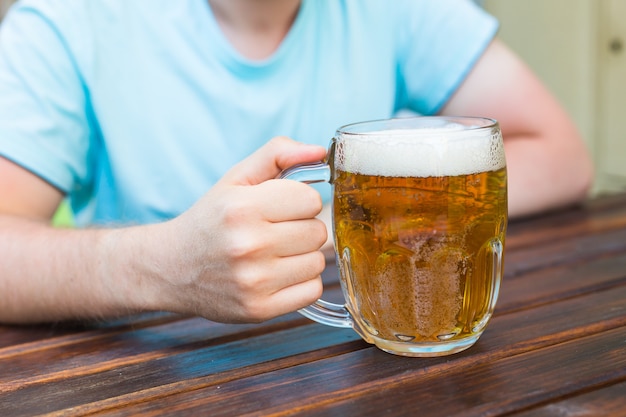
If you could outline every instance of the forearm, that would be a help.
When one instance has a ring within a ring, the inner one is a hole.
[[[522,217],[569,205],[580,201],[587,196],[593,181],[593,169],[591,159],[582,142],[578,140],[570,141],[568,146],[559,146],[559,142],[548,140],[541,140],[529,134],[515,137],[505,141],[509,187],[509,214],[510,218]]]
[[[0,216],[0,251],[3,255],[0,265],[0,322],[20,323],[62,320],[72,318],[99,318],[116,316],[139,311],[150,305],[147,297],[151,294],[144,289],[139,291],[142,281],[139,274],[133,273],[133,264],[129,259],[141,257],[137,250],[119,245],[115,248],[117,237],[122,231],[102,229],[79,230],[75,229],[55,229],[43,223],[6,216]]]

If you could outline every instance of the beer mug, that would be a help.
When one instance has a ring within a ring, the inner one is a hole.
[[[440,356],[462,351],[473,345],[483,332],[494,310],[503,272],[503,255],[507,218],[507,177],[502,135],[496,120],[484,118],[433,116],[363,122],[340,127],[332,140],[326,160],[320,163],[295,166],[284,171],[280,176],[308,183],[329,182],[332,188],[333,235],[345,306],[319,300],[299,313],[322,324],[340,327],[351,327],[366,341],[389,353],[408,356]]]

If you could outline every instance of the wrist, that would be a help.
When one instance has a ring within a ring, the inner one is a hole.
[[[163,254],[159,247],[160,238],[157,225],[148,225],[104,230],[99,243],[100,248],[99,255],[96,261],[98,265],[98,273],[104,295],[109,301],[111,308],[117,315],[159,310],[167,308],[163,298],[167,291],[162,288],[163,280]]]

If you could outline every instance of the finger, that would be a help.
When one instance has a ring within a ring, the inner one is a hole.
[[[280,291],[284,288],[312,279],[321,274],[325,267],[325,255],[317,250],[301,254],[281,257],[267,258],[265,262],[249,262],[245,264],[240,264],[235,275],[231,276],[235,280],[238,291],[244,298],[261,300]]]
[[[320,194],[313,188],[306,184],[291,180],[282,180],[276,179],[267,181],[254,187],[254,190],[250,190],[261,203],[258,207],[258,213],[266,220],[272,222],[278,222],[291,220],[308,219],[315,217],[320,213],[323,207],[323,203]]]
[[[320,249],[327,239],[327,232],[326,225],[321,221],[317,219],[311,219],[307,220],[300,220],[276,223],[271,224],[268,228],[268,232],[262,237],[265,241],[270,256],[285,257],[298,255],[316,251]]]
[[[272,296],[271,301],[273,305],[278,306],[278,309],[273,313],[277,316],[293,312],[312,304],[322,296],[323,286],[321,276],[319,276],[283,289]]]
[[[223,176],[221,182],[237,185],[252,185],[259,184],[267,180],[275,178],[281,171],[296,164],[313,162],[322,160],[326,153],[326,149],[320,146],[300,143],[285,137],[277,137],[272,139],[251,155],[236,165]]]
[[[312,303],[321,297],[323,289],[321,277],[325,264],[325,257],[320,251],[307,254],[283,258],[277,268],[274,283],[281,283],[273,292],[269,293],[260,309],[256,311],[255,319],[264,320],[284,314],[295,311]]]
[[[321,292],[321,273],[324,269],[325,263],[324,255],[317,251],[301,255],[281,258],[276,258],[271,262],[260,265],[250,265],[251,269],[240,271],[237,287],[239,301],[236,308],[243,321],[263,321],[295,310],[315,300]],[[293,294],[294,299],[289,298],[289,293]],[[309,280],[314,282],[308,284]]]

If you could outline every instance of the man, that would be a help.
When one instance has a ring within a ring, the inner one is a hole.
[[[227,322],[256,322],[302,308],[320,296],[327,228],[316,218],[324,206],[321,196],[306,185],[274,178],[287,166],[322,159],[334,129],[346,123],[390,117],[403,108],[420,113],[487,116],[499,120],[503,131],[508,162],[510,216],[525,216],[582,200],[592,180],[590,159],[572,122],[528,68],[495,37],[497,22],[467,0],[375,1],[255,0],[35,1],[24,0],[9,12],[0,33],[0,322],[31,322],[82,317],[107,317],[149,310],[167,310]],[[68,196],[80,227],[73,230],[52,229],[48,223],[63,198]]]

